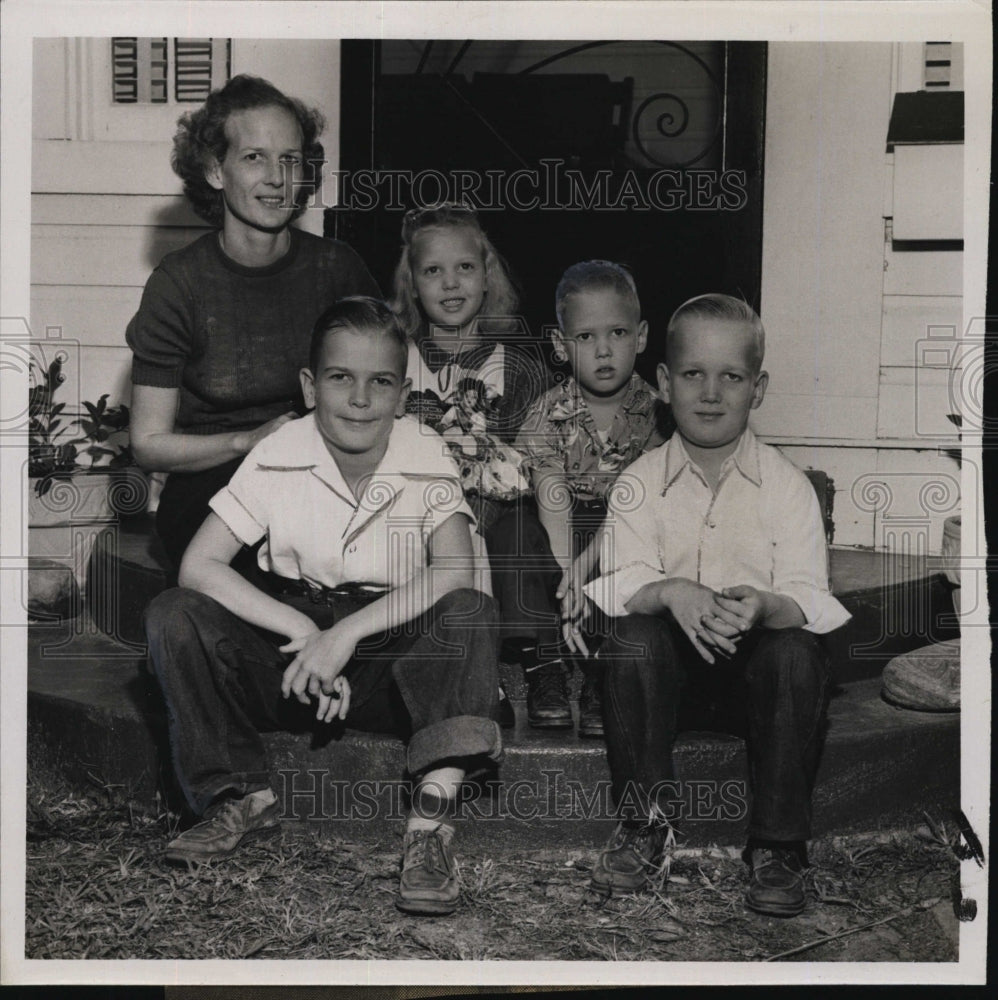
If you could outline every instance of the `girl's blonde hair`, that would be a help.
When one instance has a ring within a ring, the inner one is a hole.
[[[463,227],[474,233],[480,247],[484,264],[486,289],[480,312],[479,332],[482,337],[495,336],[511,328],[518,328],[513,319],[517,313],[518,295],[509,276],[507,265],[482,228],[474,208],[464,204],[445,203],[434,206],[407,211],[402,224],[402,252],[394,274],[391,305],[407,335],[418,342],[428,333],[426,318],[419,303],[412,275],[413,242],[418,234],[432,228]]]

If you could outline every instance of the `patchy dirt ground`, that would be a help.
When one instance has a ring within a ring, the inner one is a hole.
[[[606,901],[586,888],[594,851],[536,851],[498,856],[460,854],[464,898],[456,914],[442,918],[415,918],[398,913],[394,905],[400,853],[323,837],[298,824],[286,824],[281,839],[248,848],[227,860],[194,871],[166,866],[159,857],[177,817],[141,815],[112,795],[83,794],[33,780],[28,789],[25,938],[27,958],[176,959],[338,959],[767,961],[956,961],[959,935],[951,898],[958,872],[954,832],[933,821],[916,829],[824,840],[812,844],[808,907],[791,921],[755,915],[742,904],[747,869],[734,848],[677,850],[657,887],[645,894]]]

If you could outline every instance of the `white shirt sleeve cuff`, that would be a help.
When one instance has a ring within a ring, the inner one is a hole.
[[[604,613],[612,617],[621,617],[628,614],[626,604],[646,584],[667,579],[661,571],[645,563],[634,563],[596,578],[585,586],[585,593]]]
[[[225,523],[232,532],[243,544],[251,546],[263,538],[265,531],[233,494],[229,488],[225,487],[216,494],[209,503],[210,507]]]
[[[818,634],[825,634],[838,628],[850,619],[851,615],[833,595],[827,591],[801,585],[786,588],[778,592],[796,601],[806,619],[804,630]]]

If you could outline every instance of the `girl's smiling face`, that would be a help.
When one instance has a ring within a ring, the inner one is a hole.
[[[463,226],[429,227],[414,238],[411,250],[411,263],[414,292],[432,327],[455,332],[462,339],[473,339],[478,337],[476,318],[482,307],[486,290],[485,268],[481,245],[473,230]]]

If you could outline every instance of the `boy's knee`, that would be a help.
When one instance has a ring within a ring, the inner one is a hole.
[[[460,625],[471,624],[497,625],[499,618],[498,603],[493,597],[473,588],[458,588],[443,595],[436,603],[433,610],[436,616],[447,614],[453,618],[448,624]]]
[[[749,677],[773,676],[784,678],[794,685],[810,685],[817,681],[822,681],[827,674],[827,660],[820,638],[814,633],[798,628],[767,631],[761,639],[753,657]]]
[[[183,627],[196,619],[213,603],[212,599],[197,591],[186,588],[175,587],[161,592],[151,601],[144,612],[143,621],[146,635],[151,639],[166,632],[171,632]]]
[[[627,673],[639,673],[651,670],[660,671],[672,662],[672,645],[667,624],[662,619],[649,615],[637,614],[611,619],[611,632],[601,648],[599,658],[606,666],[607,670],[618,674]]]

